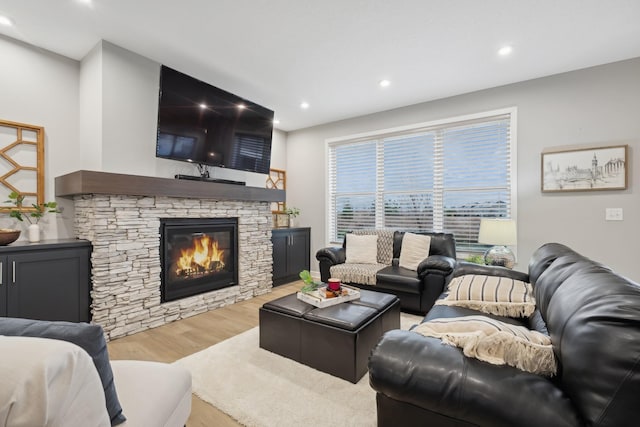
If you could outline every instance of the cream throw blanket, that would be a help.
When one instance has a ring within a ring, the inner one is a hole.
[[[528,372],[549,376],[554,376],[557,369],[556,362],[550,338],[542,333],[502,322],[483,316],[466,316],[466,317],[434,319],[423,323],[412,330],[428,337],[440,338],[444,343],[461,348],[466,356],[471,357],[494,364],[501,365],[506,364]]]

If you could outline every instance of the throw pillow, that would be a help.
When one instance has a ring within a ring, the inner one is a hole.
[[[550,338],[540,332],[529,330],[523,327],[509,324],[484,316],[467,316],[467,317],[435,319],[422,323],[412,330],[425,336],[439,338],[444,343],[461,348],[466,356],[475,358],[492,364],[512,366],[521,370],[547,376],[555,376],[557,369],[557,365]]]
[[[453,278],[448,287],[448,294],[446,298],[437,300],[436,305],[449,305],[465,307],[475,309],[486,313],[511,317],[528,317],[532,315],[535,309],[535,301],[531,285],[525,282],[506,277],[483,275],[474,275],[470,274]]]
[[[90,355],[97,370],[104,390],[107,409],[112,427],[126,420],[116,393],[112,370],[110,365],[106,342],[103,331],[101,326],[84,323],[77,323],[58,321],[45,321],[14,318],[0,318],[0,335],[48,338],[67,341],[77,345],[82,348]]]
[[[377,263],[381,264],[392,265],[393,254],[394,230],[386,229],[361,229],[359,230],[354,230],[352,234],[361,235],[370,235],[374,234],[378,236],[377,247]]]
[[[410,233],[405,233],[403,236],[400,256],[399,261],[399,266],[412,270],[417,270],[419,263],[429,256],[430,243],[431,237],[427,235],[422,235]]]
[[[356,235],[350,233],[346,235],[346,263],[377,264],[377,243],[378,235]]]

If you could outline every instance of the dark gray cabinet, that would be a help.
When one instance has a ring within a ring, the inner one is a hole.
[[[274,286],[298,280],[300,271],[310,269],[310,228],[302,228],[281,228],[272,230],[273,258],[273,282]]]
[[[76,322],[88,322],[90,318],[90,265],[91,243],[84,240],[68,239],[70,240],[52,240],[39,243],[16,242],[8,246],[0,246],[0,316],[47,320],[62,320]]]

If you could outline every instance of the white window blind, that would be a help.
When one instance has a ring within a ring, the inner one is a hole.
[[[401,130],[381,132],[377,135],[329,142],[329,194],[330,214],[329,223],[330,241],[340,242],[345,233],[356,229],[381,227],[414,232],[445,231],[455,235],[458,251],[478,251],[485,248],[477,243],[480,218],[485,217],[513,218],[513,213],[512,144],[511,131],[513,116],[512,111],[499,114],[489,113],[469,119],[444,121],[433,124],[423,124]]]

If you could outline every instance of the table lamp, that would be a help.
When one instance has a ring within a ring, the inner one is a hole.
[[[478,243],[494,245],[484,253],[485,265],[503,266],[511,269],[515,262],[515,255],[507,246],[517,244],[516,231],[516,224],[514,220],[500,219],[481,219],[478,239]]]

